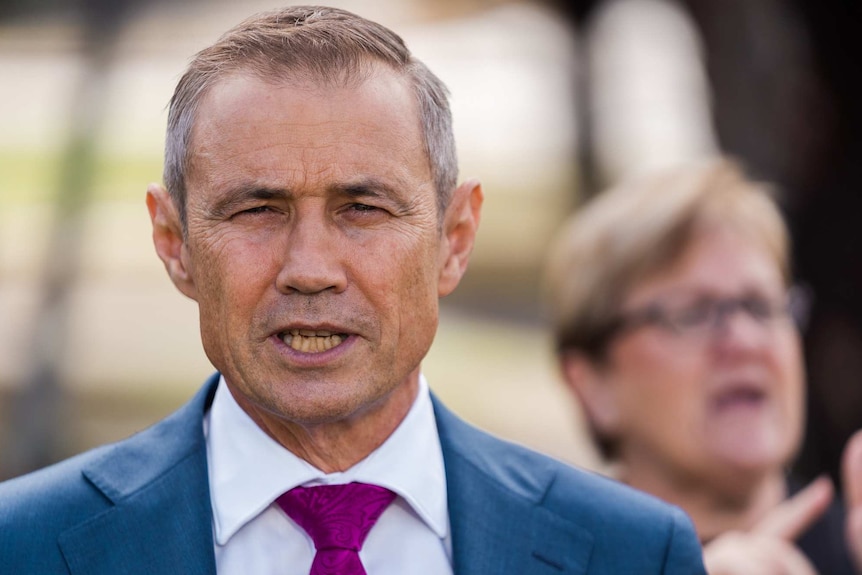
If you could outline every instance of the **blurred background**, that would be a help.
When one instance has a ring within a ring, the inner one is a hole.
[[[802,477],[836,471],[841,445],[862,420],[862,234],[859,185],[862,173],[862,70],[859,66],[862,9],[856,0],[342,0],[328,2],[391,26],[450,87],[463,177],[479,177],[487,196],[478,243],[463,285],[443,302],[439,334],[423,368],[433,388],[457,413],[488,430],[584,467],[602,470],[578,412],[559,379],[541,309],[538,279],[545,250],[559,223],[584,199],[627,175],[721,151],[737,156],[753,175],[777,183],[794,238],[796,275],[814,294],[814,309],[805,339],[809,371],[809,430],[798,465]],[[17,475],[100,443],[120,439],[156,421],[184,402],[212,371],[200,345],[195,304],[175,291],[153,250],[144,198],[146,183],[160,180],[166,105],[189,57],[249,14],[279,6],[271,0],[0,0],[0,478]]]

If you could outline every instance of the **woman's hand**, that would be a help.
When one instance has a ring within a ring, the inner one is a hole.
[[[709,575],[817,575],[816,571],[802,552],[795,546],[794,541],[805,531],[825,512],[834,495],[834,490],[830,479],[823,477],[814,481],[791,498],[784,501],[773,509],[751,531],[733,531],[722,534],[704,547],[704,562]],[[862,468],[862,440],[860,440],[860,468]]]
[[[846,502],[846,538],[851,557],[854,561],[858,573],[862,573],[862,430],[858,430],[849,440],[843,452],[842,463],[842,475],[843,489]]]

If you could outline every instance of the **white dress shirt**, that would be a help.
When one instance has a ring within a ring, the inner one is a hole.
[[[297,486],[347,483],[355,481],[384,486],[398,495],[380,517],[368,536],[359,555],[368,575],[451,574],[451,547],[444,464],[427,381],[421,376],[419,393],[407,416],[389,438],[375,451],[346,471],[326,474],[288,451],[261,430],[237,404],[222,379],[219,383],[212,406],[204,420],[206,438],[217,572],[221,575],[305,575],[309,573],[315,551],[312,539],[273,502],[279,495]]]

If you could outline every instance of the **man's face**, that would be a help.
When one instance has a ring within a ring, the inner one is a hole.
[[[223,375],[236,400],[260,423],[268,418],[308,425],[341,421],[373,413],[400,419],[415,394],[420,362],[429,349],[437,326],[440,277],[446,259],[448,242],[441,241],[435,195],[420,129],[416,102],[405,80],[381,66],[366,81],[345,87],[307,83],[268,83],[249,75],[231,75],[212,88],[199,108],[191,145],[194,152],[187,184],[187,233],[182,256],[189,280],[181,289],[198,302],[203,346],[210,360]]]

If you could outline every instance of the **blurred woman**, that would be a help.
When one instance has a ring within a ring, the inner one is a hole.
[[[842,507],[834,503],[830,480],[821,478],[790,498],[796,487],[785,474],[800,445],[804,424],[804,372],[799,332],[793,316],[800,316],[804,306],[791,285],[787,230],[768,188],[747,180],[733,163],[719,159],[633,181],[602,193],[578,211],[563,229],[551,253],[548,269],[549,308],[563,377],[579,400],[600,453],[613,464],[620,480],[682,507],[692,518],[705,548],[705,563],[710,574],[788,573],[834,575],[853,574],[844,543]]]

